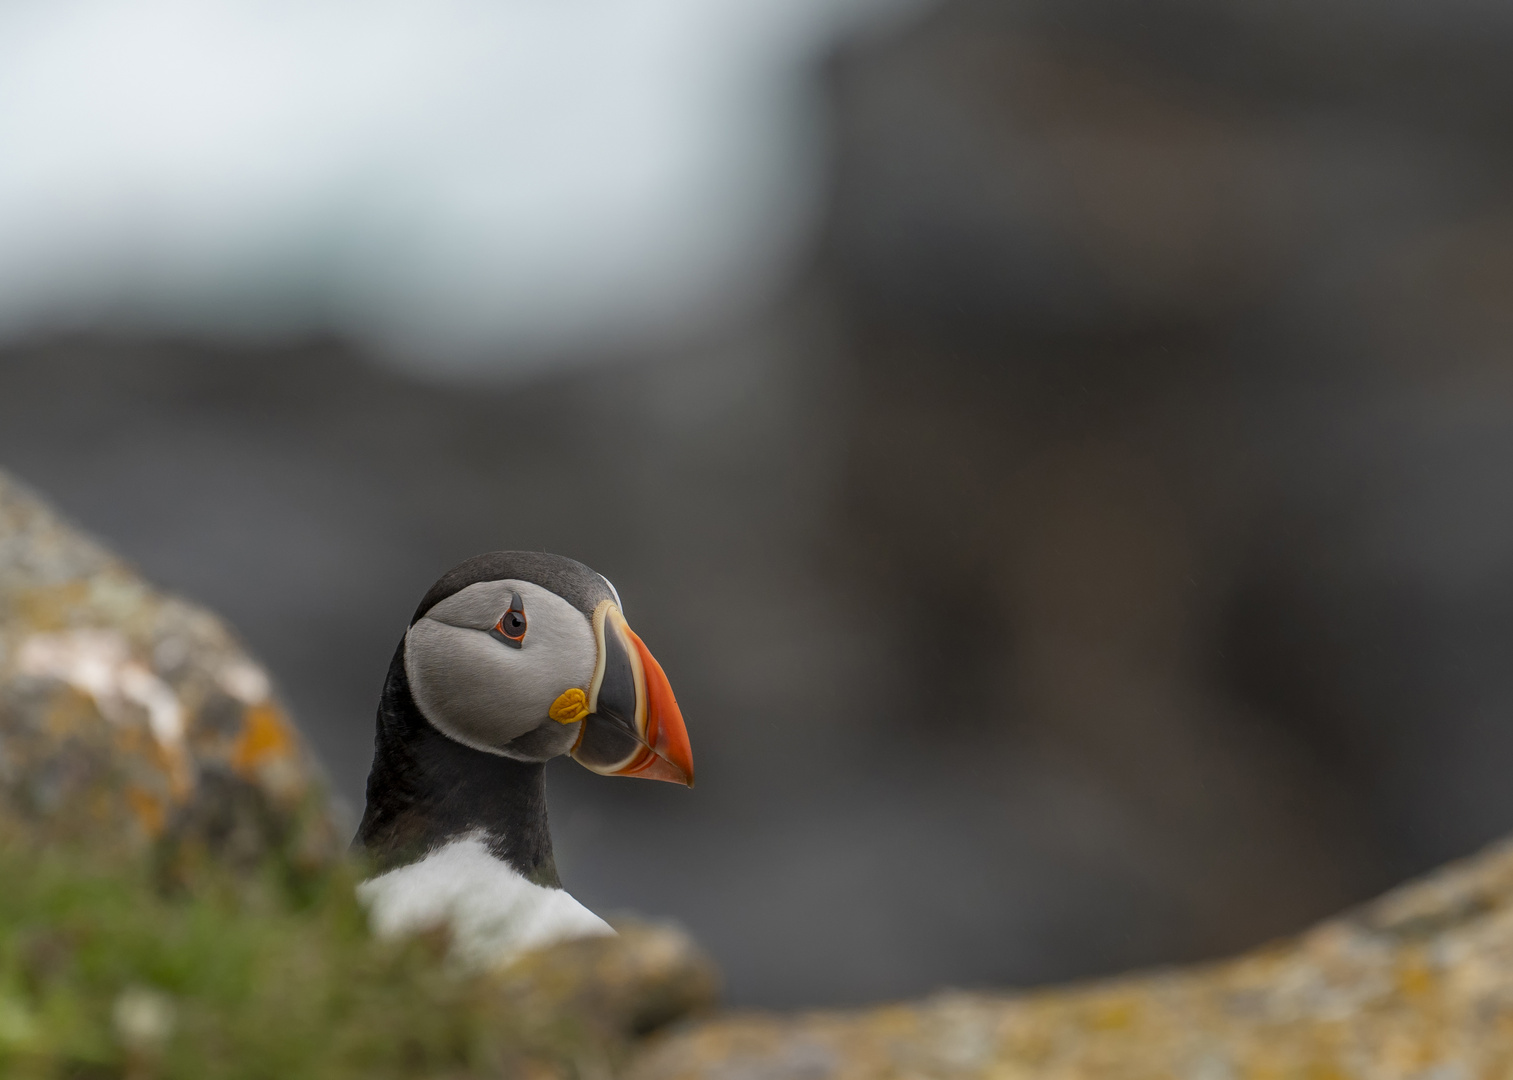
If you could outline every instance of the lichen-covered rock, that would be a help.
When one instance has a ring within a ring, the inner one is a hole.
[[[279,704],[264,670],[248,657],[221,621],[201,608],[154,590],[119,560],[67,524],[15,480],[0,471],[0,812],[44,835],[142,847],[155,840],[194,841],[171,847],[212,849],[233,859],[256,860],[273,842],[317,863],[336,854],[343,838],[332,822],[318,767]]]
[[[524,954],[496,976],[522,1012],[556,1015],[570,1014],[587,1019],[604,1041],[629,1041],[688,1016],[712,1010],[719,1000],[720,978],[712,961],[684,931],[672,925],[616,920],[617,936],[576,939]]]
[[[658,1042],[634,1063],[632,1080],[738,1077],[748,1080],[867,1080],[886,1077],[1093,1080],[1308,1078],[1312,1080],[1458,1080],[1513,1076],[1513,844],[1504,844],[1405,887],[1297,938],[1227,962],[1014,996],[951,993],[918,1004],[790,1017],[750,1016],[716,1019]]]

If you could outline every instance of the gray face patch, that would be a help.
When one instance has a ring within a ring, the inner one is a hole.
[[[408,630],[405,645],[405,667],[415,702],[427,720],[446,735],[472,748],[534,762],[565,753],[576,740],[579,723],[564,725],[550,719],[547,711],[559,695],[573,687],[588,691],[598,655],[591,620],[559,596],[531,582],[507,580],[474,583],[437,604]],[[528,627],[519,648],[510,647],[489,633],[510,607],[512,594],[520,595]]]

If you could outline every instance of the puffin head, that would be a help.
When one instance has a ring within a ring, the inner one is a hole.
[[[573,559],[537,552],[492,552],[462,562],[435,583],[418,606],[402,644],[403,665],[415,705],[428,723],[452,740],[476,750],[525,762],[542,762],[565,753],[596,773],[670,781],[692,787],[694,774],[687,731],[665,673],[627,623],[618,594],[606,578]]]

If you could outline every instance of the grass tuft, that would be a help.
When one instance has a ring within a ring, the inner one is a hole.
[[[359,869],[347,862],[295,871],[279,856],[239,871],[207,859],[166,886],[159,861],[74,846],[47,845],[0,833],[0,1076],[22,1080],[234,1080],[322,1080],[572,1075],[582,1060],[600,1060],[591,1034],[569,1015],[529,1016],[488,977],[461,972],[446,961],[447,941],[441,932],[394,943],[375,940],[353,892]]]

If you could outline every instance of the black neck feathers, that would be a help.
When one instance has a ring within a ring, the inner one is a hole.
[[[443,735],[423,717],[413,699],[404,665],[404,644],[402,640],[388,672],[378,711],[374,760],[367,784],[365,813],[352,847],[367,854],[379,872],[412,862],[448,841],[482,829],[492,853],[537,884],[560,888],[548,829],[544,764],[524,762],[471,749]]]

